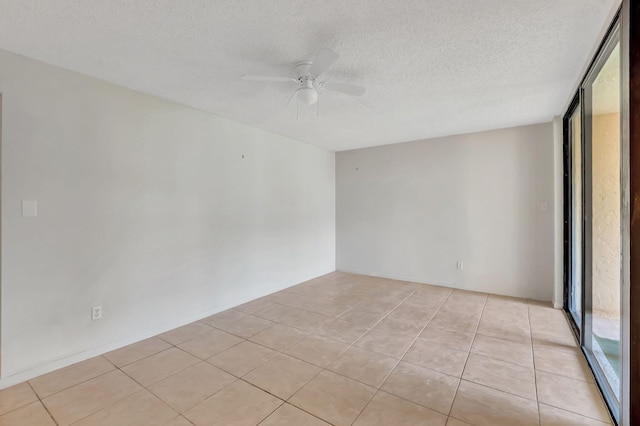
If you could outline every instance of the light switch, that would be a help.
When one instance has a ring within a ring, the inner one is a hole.
[[[37,201],[33,200],[31,201],[23,200],[22,203],[22,216],[25,217],[36,217],[37,215]]]

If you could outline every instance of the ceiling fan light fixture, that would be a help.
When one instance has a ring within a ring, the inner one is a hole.
[[[311,105],[315,104],[318,100],[318,93],[316,89],[312,87],[305,87],[298,90],[298,100],[303,103],[307,105]]]
[[[337,53],[330,49],[323,48],[317,52],[313,61],[300,62],[295,65],[294,74],[297,77],[286,76],[252,75],[244,75],[240,78],[250,81],[279,82],[285,83],[294,82],[299,83],[298,89],[290,95],[286,105],[296,96],[298,107],[301,102],[304,105],[310,106],[315,104],[319,105],[319,89],[330,92],[336,92],[354,96],[362,96],[365,92],[365,88],[351,84],[338,82],[326,81],[319,79],[324,73],[339,57]],[[319,107],[317,112],[319,115]]]

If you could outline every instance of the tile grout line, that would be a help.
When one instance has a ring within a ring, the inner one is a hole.
[[[362,300],[355,305],[350,307],[341,313],[334,316],[327,323],[339,318],[341,316],[352,310],[358,306],[362,304],[368,299],[379,293],[387,288],[394,280],[386,279],[387,282],[385,287],[373,292],[367,296]],[[267,302],[289,308],[297,309],[302,311],[307,312],[329,316],[330,315],[322,314],[321,312],[313,311],[299,307],[284,304],[280,302],[274,301],[266,300]],[[262,297],[262,298],[266,298],[282,291],[286,292],[293,295],[309,298],[309,296],[302,294],[287,291],[287,288],[282,290],[278,291]],[[256,317],[273,321],[268,318],[264,318],[257,315],[259,313],[264,310],[268,309],[268,307],[260,309],[252,314],[244,313],[247,315],[252,315]],[[236,309],[235,307],[230,308],[231,309],[241,312],[243,312]],[[278,322],[276,323],[286,325],[282,323]],[[291,326],[292,328],[296,328],[295,326]],[[317,327],[319,328],[323,326]]]
[[[206,333],[211,330],[208,330],[182,342],[175,343],[175,344],[164,339],[158,335],[150,337],[153,338],[157,338],[169,345],[170,347],[160,351],[153,353],[141,358],[121,366],[116,365],[107,358],[102,355],[99,355],[115,368],[85,381],[75,384],[67,388],[66,388],[47,396],[51,396],[64,391],[102,376],[112,372],[118,370],[140,386],[145,390],[146,390],[156,397],[166,405],[168,406],[164,400],[150,390],[149,387],[143,385],[124,371],[123,368],[124,368],[130,365],[148,358],[171,349],[172,347],[177,349],[183,352],[193,356],[198,359],[198,363],[183,368],[176,372],[154,383],[158,383],[183,371],[199,363],[203,362],[207,362],[207,364],[212,366],[216,368],[220,368],[209,363],[204,359],[198,357],[179,347],[178,345],[189,341],[201,337],[201,335]],[[368,332],[378,324],[394,311],[414,294],[418,291],[420,287],[417,287],[396,305],[390,311],[371,326],[366,329],[368,330],[364,332],[363,335]],[[366,300],[381,292],[385,290],[388,286],[372,293],[363,300],[340,314],[337,315],[330,320],[325,323],[325,324],[338,318],[350,311],[366,302]],[[258,344],[260,343],[251,342],[275,351],[277,353],[268,360],[270,360],[279,355],[285,355],[290,356],[297,359],[295,356],[286,354],[283,352],[300,342],[298,341],[280,351],[263,345]],[[127,395],[121,399],[112,403],[107,406],[88,415],[77,421],[79,421],[97,412],[101,411],[110,407],[114,405],[133,394],[134,393]],[[357,339],[339,354],[336,359],[340,357],[343,353],[354,347],[357,342],[359,341],[362,336]],[[241,380],[251,385],[252,386],[256,386],[241,378],[250,373],[248,372],[240,378],[234,374],[230,372],[226,372],[228,373],[237,379],[233,381]],[[222,331],[233,335],[233,333],[229,333],[228,331],[220,329],[210,324],[203,323],[213,329]],[[243,342],[241,341],[211,356],[212,357],[219,353],[223,352]],[[319,368],[320,370],[316,375],[320,374],[323,370],[332,371],[324,367],[314,366]],[[242,336],[234,335],[240,338],[244,341],[252,342],[246,338]],[[276,321],[272,321],[274,325],[266,328],[270,328],[278,324],[285,325],[287,324],[281,324]],[[207,396],[205,399],[209,398],[217,393],[222,390],[221,388],[219,391],[215,392],[211,395]],[[313,331],[302,330],[310,335],[314,334]],[[238,321],[241,318],[228,322],[231,323]],[[36,394],[34,389],[34,393],[39,400],[41,401],[40,397]],[[180,416],[184,417],[182,413],[178,412],[178,417]],[[314,328],[314,332],[315,331],[322,327],[322,326]],[[257,318],[262,318],[249,314],[245,315],[253,316]],[[250,371],[252,371],[260,367],[260,365],[254,369]],[[275,395],[274,395],[274,397],[283,400]],[[426,325],[422,328],[420,334]],[[194,322],[202,322],[198,320]],[[332,340],[330,337],[324,336]],[[300,341],[305,339],[303,337]],[[314,379],[312,377],[309,381]],[[334,373],[341,375],[341,374],[333,372]],[[312,312],[311,310],[306,312]],[[347,343],[341,342],[341,343],[345,344]],[[305,362],[307,361],[301,360],[299,360]],[[281,306],[286,306],[285,304]],[[184,325],[189,325],[188,323]],[[227,371],[222,369],[220,370]],[[307,337],[309,336],[305,336],[305,338]],[[169,407],[173,409],[173,407]],[[299,409],[299,407],[295,407]],[[308,413],[312,415],[314,414]],[[139,390],[135,391],[138,392]],[[294,328],[296,327],[291,327]],[[260,330],[263,331],[265,330]],[[257,334],[260,332],[256,333]],[[347,376],[342,376],[345,377]],[[353,380],[355,379],[350,379]],[[371,385],[366,385],[369,386]],[[47,411],[48,413],[48,408]],[[318,416],[313,416],[316,417]],[[55,418],[54,421],[55,423]]]
[[[562,407],[560,407],[551,402],[541,402],[543,403],[538,402],[538,404],[542,404],[568,413],[575,414],[579,416],[606,424],[610,425],[614,424],[610,422],[607,423],[600,419],[592,417],[583,413],[575,411]],[[541,371],[546,374],[550,375],[564,379],[574,380],[575,381],[579,381],[588,385],[595,385],[595,383],[586,382],[561,375],[544,371]],[[601,398],[599,389],[597,391],[599,398]]]
[[[346,352],[353,347],[354,347],[361,337],[368,332],[386,318],[417,291],[419,286],[412,291],[388,312],[370,327],[358,338],[344,349],[334,360],[334,361],[341,357]],[[327,371],[355,381],[355,380],[339,374],[327,369],[326,366],[320,368],[320,371],[316,374],[299,389],[290,397],[287,400],[287,402],[300,392],[305,387],[320,374],[324,371]],[[377,388],[367,403],[360,412],[354,421],[358,418],[360,414],[366,407],[371,399],[377,392]],[[373,295],[366,298],[360,303],[363,303]],[[375,294],[385,289],[382,289],[374,293]],[[300,409],[297,405],[291,404]],[[323,419],[322,420],[329,423],[327,420]],[[372,388],[370,385],[365,385]],[[390,283],[394,281],[391,279]],[[347,343],[341,342],[345,345]],[[359,304],[355,306],[361,305]]]
[[[455,403],[456,398],[457,398],[460,386],[463,380],[462,375],[463,377],[471,352],[471,350],[475,341],[480,324],[489,298],[489,294],[485,299],[481,313],[473,334],[473,338],[470,345],[469,350],[465,364],[462,370],[461,376],[452,401],[448,416],[451,417],[451,412]]]
[[[113,365],[114,369],[107,371],[92,378],[75,384],[59,391],[53,393],[47,397],[55,395],[120,369],[123,374],[142,387],[115,402],[94,412],[83,418],[83,419],[101,411],[109,408],[143,389],[147,391],[159,399],[161,402],[170,407],[165,401],[154,393],[146,386],[144,386],[132,377],[127,374],[123,369],[130,365],[168,350],[173,347],[196,358],[197,362],[181,369],[154,383],[155,384],[181,373],[181,372],[202,362],[212,366],[228,373],[235,378],[234,383],[239,380],[257,388],[261,388],[249,382],[242,378],[272,359],[280,355],[285,355],[317,367],[319,371],[301,387],[288,398],[284,399],[274,395],[278,400],[283,401],[275,409],[264,417],[259,423],[262,423],[285,404],[289,404],[289,400],[295,396],[298,392],[325,370],[332,373],[363,384],[374,389],[373,394],[355,418],[354,423],[359,418],[377,394],[385,391],[381,389],[403,359],[433,319],[441,310],[446,301],[449,300],[455,289],[449,289],[451,290],[445,299],[439,305],[432,316],[428,319],[400,357],[396,358],[396,362],[379,386],[372,386],[357,380],[331,370],[327,367],[333,362],[341,357],[346,352],[353,348],[358,348],[357,344],[362,340],[364,336],[403,305],[403,304],[418,292],[422,286],[420,285],[409,293],[398,303],[390,310],[370,326],[366,327],[366,331],[349,344],[343,341],[336,340],[333,337],[316,334],[319,330],[327,324],[340,318],[366,304],[367,301],[391,288],[394,280],[387,280],[384,287],[370,293],[365,296],[354,296],[354,301],[363,297],[359,302],[334,316],[325,315],[331,318],[312,329],[303,329],[293,326],[257,316],[256,314],[268,308],[264,307],[253,313],[248,313],[235,309],[236,307],[229,308],[248,316],[275,323],[255,334],[254,335],[280,324],[306,333],[307,335],[281,350],[272,348],[249,340],[253,335],[248,337],[240,336],[210,324],[206,323],[201,320],[197,320],[184,326],[199,322],[208,326],[213,330],[218,330],[238,337],[242,340],[214,354],[210,357],[203,359],[179,347],[179,345],[192,340],[200,338],[206,333],[211,330],[208,330],[182,342],[174,344],[165,340],[159,335],[152,336],[149,338],[156,338],[166,343],[169,347],[136,360],[121,366],[117,366],[102,354],[97,356],[104,358],[109,364]],[[243,342],[249,342],[266,348],[275,352],[273,356],[259,366],[251,370],[240,377],[208,362],[209,359],[242,343]],[[295,346],[310,336],[315,336],[320,337],[343,344],[347,347],[337,355],[334,360],[323,367],[315,365],[293,355],[284,352]],[[534,380],[536,391],[536,400],[538,411],[538,425],[541,421],[539,410],[540,404],[538,398],[537,381],[535,365],[535,356],[533,349],[533,337],[531,319],[531,306],[527,301],[527,317],[529,321],[529,328],[531,348],[534,361]],[[472,349],[474,343],[478,335],[483,333],[477,333],[488,303],[489,295],[486,295],[479,321],[478,321],[463,369],[463,373],[466,368]],[[326,315],[321,313],[294,306],[287,305],[276,302],[268,302],[270,303],[281,306],[313,314]],[[54,422],[58,424],[56,420],[52,415],[44,404],[42,399],[35,391],[28,380],[26,382]],[[445,415],[451,419],[450,413],[458,393],[460,385],[463,379],[460,377],[449,413]],[[402,397],[391,394],[395,397],[407,401],[434,411],[443,414],[445,414],[433,409],[414,402]],[[188,419],[179,411],[177,416],[167,421],[170,422],[178,418],[182,418],[191,424],[193,423]],[[328,421],[321,418],[297,406],[291,404],[294,407],[314,417],[326,422]],[[221,391],[229,385],[228,385],[206,397],[205,400]],[[298,296],[307,297],[306,295],[290,292],[290,294]],[[379,354],[377,351],[360,348],[365,351]],[[493,336],[486,336],[505,341],[512,341]],[[549,374],[565,377],[562,375],[549,372]],[[497,389],[499,391],[507,393],[516,396],[523,397]],[[228,322],[230,324],[241,319],[241,318]],[[203,402],[199,401],[194,407]],[[492,356],[486,356],[489,358],[494,359]],[[265,390],[266,393],[273,395],[269,392]],[[444,373],[440,373],[452,377]],[[486,387],[494,389],[490,386]],[[563,410],[563,408],[555,407]],[[285,291],[285,289],[279,291]],[[417,364],[409,363],[413,365]]]
[[[188,422],[189,425],[191,425],[195,426],[195,424],[188,419],[188,418],[183,415],[179,413],[178,416],[175,417],[166,422],[163,426],[169,424],[169,422],[171,422],[179,418],[181,418]]]
[[[318,366],[296,357],[294,355],[286,354],[285,351],[296,345],[311,335],[328,338],[328,339],[348,346],[335,357],[334,361],[340,357],[354,345],[360,338],[356,339],[352,344],[348,345],[344,342],[337,341],[328,337],[315,334],[314,332],[328,323],[338,318],[362,304],[368,299],[378,293],[384,290],[383,288],[366,297],[362,301],[351,307],[342,313],[337,315],[323,325],[316,328],[312,331],[301,330],[310,334],[288,346],[281,351],[276,350],[276,354],[264,363],[251,370],[238,379],[250,385],[262,390],[278,399],[283,400],[283,404],[281,404],[276,409],[258,423],[263,423],[270,415],[283,405],[287,404],[327,423],[332,424],[326,419],[319,417],[296,405],[289,403],[289,400],[295,396],[298,392],[325,370],[333,373],[338,374],[324,367]],[[307,381],[305,383],[301,388],[294,392],[291,396],[284,400],[278,396],[273,394],[267,390],[260,387],[243,379],[243,377],[249,374],[253,371],[261,367],[278,355],[285,355],[314,366],[320,370],[316,374]],[[400,302],[391,310],[370,327],[363,334],[365,334],[386,317],[411,296],[418,289],[416,289]],[[285,325],[276,321],[274,321],[276,324]],[[261,346],[267,347],[258,343],[252,342]],[[281,306],[287,306],[286,304]],[[267,348],[273,350],[273,348]]]
[[[56,420],[52,414],[49,409],[44,403],[33,387],[29,381],[25,381],[30,388],[38,400],[52,420],[55,424],[55,425],[59,425],[58,421]],[[28,405],[27,403],[27,405],[18,408],[22,408]],[[8,412],[15,411],[16,410],[12,410]]]
[[[101,377],[114,371],[119,368],[105,358],[108,363],[114,367],[114,368],[99,374],[89,379],[83,380],[79,382],[65,388],[52,393],[46,396],[41,398],[37,393],[31,384],[31,380],[44,376],[44,375],[28,380],[22,383],[28,383],[34,390],[34,392],[39,399],[43,400],[60,393],[68,390],[76,386],[86,383],[99,377]],[[88,359],[71,365],[63,368],[67,368],[88,360],[100,357],[104,358],[104,355],[97,355],[96,357],[88,358]],[[63,369],[58,369],[46,374],[53,373]]]
[[[94,414],[107,409],[113,406],[141,390],[145,390],[151,394],[172,410],[178,414],[177,418],[183,414],[176,410],[160,397],[153,392],[147,387],[128,374],[121,368],[112,363],[105,357],[106,360],[112,364],[115,368],[142,388],[137,390],[114,402],[76,421],[75,423],[87,418]],[[207,362],[185,351],[173,344],[162,339],[160,339],[175,348],[196,358],[198,358],[198,362],[190,365],[168,376],[149,385],[151,386],[177,374],[201,362]],[[160,351],[130,363],[122,366],[123,368],[134,363],[169,350],[172,348],[167,348],[167,349]],[[176,418],[174,417],[165,423],[171,421]]]
[[[389,377],[397,367],[404,357],[414,344],[427,326],[440,310],[443,305],[444,305],[454,291],[452,290],[438,307],[434,313],[425,324],[420,331],[400,357],[394,366],[385,377],[381,384],[379,388],[377,388],[351,424],[355,423],[362,414],[366,409],[375,396],[381,391],[380,389],[388,379]],[[416,293],[420,289],[418,287],[406,298],[401,303],[403,303]],[[436,413],[438,411],[428,408]],[[399,306],[398,304],[394,310]],[[418,405],[422,406],[419,404],[415,404]]]
[[[1,390],[11,389],[14,386],[16,386],[24,383],[30,388],[37,400],[32,401],[16,407],[4,412],[0,415],[0,419],[4,416],[26,407],[39,401],[43,407],[47,412],[54,422],[58,425],[58,424],[51,414],[46,406],[40,397],[35,391],[29,381],[25,381],[14,385],[9,387]]]
[[[141,390],[148,390],[148,389],[117,366],[107,359],[108,358],[102,357],[104,358],[115,367],[115,369],[96,377],[100,377],[109,373],[113,371],[119,371],[123,374],[128,378],[141,387],[143,389],[138,389],[134,391],[98,410],[94,411],[87,415],[73,422],[75,424],[89,417],[94,414],[107,409],[122,401],[127,398]],[[170,408],[173,409],[173,408],[168,406],[162,399],[161,401]],[[153,395],[157,397],[154,393]],[[169,348],[165,350],[169,350]],[[78,385],[72,386],[74,387]]]
[[[585,354],[583,353],[581,344],[577,337],[572,333],[571,334],[573,337],[577,347],[579,353],[580,359],[585,361],[591,378],[593,379],[593,382],[587,382],[595,385],[601,402],[604,406],[608,416],[608,424],[613,425],[617,424],[612,417],[611,410],[609,410],[608,405],[601,390],[600,389],[597,383],[597,380],[593,371],[590,366]],[[561,309],[562,314],[564,319],[567,326],[571,331],[571,326],[569,318],[568,313]]]
[[[536,358],[535,351],[533,343],[533,335],[531,321],[531,311],[529,303],[527,303],[527,315],[529,326],[529,330],[531,347],[533,366],[534,385],[535,387],[536,403],[538,422],[538,426],[542,425],[541,424],[540,409],[540,402],[538,392],[537,374],[536,365]]]
[[[540,404],[546,405],[554,408],[581,416],[593,420],[602,422],[602,420],[594,418],[578,412],[569,410],[565,408],[556,406],[548,402],[540,403],[539,398],[537,402],[539,419],[541,425],[540,410]],[[591,385],[596,385],[595,378],[591,369],[589,367],[589,372],[594,381],[590,382],[579,379],[554,372],[551,372],[543,370],[538,371],[554,376],[577,381]],[[535,367],[535,351],[533,339],[533,333],[531,330],[532,350],[534,361],[534,371],[536,387],[536,395],[538,398],[537,380],[537,370]],[[611,418],[602,394],[598,388],[597,392],[600,400],[605,407],[609,420],[608,424],[614,424]],[[571,333],[573,339],[577,346],[579,353],[580,360],[586,360],[586,358],[582,352],[581,347],[575,336]],[[566,326],[570,328],[569,320],[567,314],[563,309],[561,312]],[[530,323],[531,313],[530,306],[528,303],[529,311],[528,309]]]
[[[251,386],[255,387],[269,394],[282,401],[284,402],[281,404],[273,411],[260,422],[261,423],[272,414],[285,403],[288,403],[288,400],[292,398],[300,389],[297,391],[290,397],[285,400],[258,386],[243,379],[243,377],[249,374],[253,371],[259,368],[274,358],[279,355],[285,355],[293,357],[291,358],[299,359],[291,355],[286,354],[283,352],[297,344],[309,336],[305,336],[305,338],[299,340],[280,351],[273,348],[270,348],[264,345],[258,344],[260,343],[253,342],[241,336],[237,336],[243,339],[243,341],[250,342],[266,348],[274,351],[276,354],[264,363],[251,370],[240,377],[234,374],[209,363],[205,360],[201,360],[201,361],[213,366],[213,367],[218,368],[228,373],[236,378],[235,382],[234,383],[239,380],[240,380],[246,383]],[[380,290],[373,293],[372,294],[372,295],[367,297],[362,301],[350,308],[344,312],[336,316],[331,320],[326,322],[329,322],[337,318],[356,307],[357,306],[363,303],[370,297],[385,289],[380,289]],[[315,375],[308,381],[301,387],[303,387],[312,380],[326,368],[315,366],[314,364],[314,366],[319,368],[319,372]],[[410,294],[391,310],[387,315],[393,311],[409,297],[413,294],[413,292]],[[228,385],[221,389],[208,396],[203,400],[205,400],[211,397],[221,391],[228,386]],[[164,404],[164,400],[158,396],[154,394],[151,390],[144,386],[143,387],[146,389],[155,396],[159,398]],[[286,326],[286,324],[283,324],[276,321],[268,320],[274,322],[274,325],[270,327],[267,327],[267,329],[272,327],[278,324]],[[209,324],[205,323],[211,327],[221,331],[229,333],[230,334],[234,334],[228,332],[224,330],[219,329],[216,327]],[[166,342],[163,338],[162,340],[176,348],[181,350],[185,352],[184,350],[169,342]],[[350,345],[343,351],[338,355],[338,357],[340,356],[349,349],[353,345]],[[306,330],[295,329],[297,330],[304,331],[310,335],[314,333],[313,332],[305,331]],[[308,412],[303,409],[292,404],[289,404],[303,411]],[[171,375],[167,377],[167,378],[179,373],[185,370],[183,369],[178,372]],[[232,323],[237,321],[241,318],[239,318],[231,321],[228,323]],[[246,315],[255,316],[253,317],[259,318],[263,318],[250,314],[244,314]],[[231,347],[221,351],[217,353],[221,353],[231,348]],[[315,417],[320,419],[320,417],[318,417],[312,414],[313,413],[307,413]],[[155,383],[159,383],[161,381],[167,379],[165,378]],[[232,347],[238,345],[243,342],[240,342],[235,345],[232,346]],[[386,317],[386,314],[384,317],[380,319],[380,321]],[[193,337],[194,339],[198,337],[200,335]],[[217,355],[218,354],[213,354],[212,357]],[[325,418],[320,420],[322,420],[326,422]],[[313,365],[313,364],[307,362],[308,364]],[[376,325],[377,325],[377,323],[372,326],[372,327]],[[321,327],[323,326],[316,328],[316,330]],[[259,334],[261,332],[259,332],[255,334]],[[301,360],[299,360],[305,362],[307,361]],[[136,383],[140,384],[142,386],[142,385],[136,381]],[[203,401],[200,401],[197,405]],[[182,415],[184,414],[180,413],[178,414]],[[284,306],[288,306],[286,305],[281,305]],[[312,312],[310,311],[305,311],[308,312]],[[415,292],[417,289],[413,291]],[[197,322],[199,321],[195,321],[193,322]],[[294,328],[296,327],[292,327],[290,328]],[[211,358],[211,357],[207,358],[207,359]],[[132,378],[134,381],[136,380]]]

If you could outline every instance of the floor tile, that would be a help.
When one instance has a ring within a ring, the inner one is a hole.
[[[474,301],[454,300],[446,300],[440,308],[440,312],[459,312],[473,314],[479,317],[482,313],[484,309],[484,302],[480,303]]]
[[[199,359],[177,348],[171,348],[167,350],[153,355],[125,366],[122,371],[144,386],[148,386],[199,362]]]
[[[471,333],[475,333],[477,327],[480,320],[480,315],[473,312],[469,313],[462,312],[440,311],[429,321],[429,326],[440,328],[454,332]]]
[[[470,424],[454,418],[453,417],[449,417],[448,422],[447,420],[446,426],[473,426]]]
[[[463,372],[466,361],[469,353],[440,345],[432,344],[423,340],[417,340],[404,357],[403,360],[423,367],[438,371],[442,373],[457,377],[461,377]]]
[[[235,381],[235,377],[205,362],[201,362],[163,380],[149,387],[151,391],[179,413],[182,413],[193,407],[202,401]]]
[[[471,353],[467,361],[462,378],[466,380],[529,399],[536,401],[536,390],[534,370],[529,368]]]
[[[142,389],[139,385],[120,371],[115,370],[45,398],[42,401],[59,425],[68,425],[111,405]]]
[[[543,371],[593,383],[594,378],[581,350],[576,347],[570,347],[563,345],[556,345],[534,344],[533,347],[536,370]]]
[[[361,303],[358,307],[361,310],[374,313],[388,314],[390,312],[407,298],[407,295],[390,295],[385,292],[384,296],[375,295]]]
[[[269,320],[248,315],[235,321],[217,326],[217,327],[227,332],[246,339],[274,325],[275,323]]]
[[[427,325],[419,336],[420,339],[430,342],[431,344],[435,344],[445,346],[463,351],[469,351],[474,337],[474,333],[454,332],[444,329],[428,325]]]
[[[91,379],[115,369],[115,367],[103,357],[95,357],[35,378],[29,381],[31,385],[40,398],[44,398],[55,393]]]
[[[413,343],[418,335],[418,331],[392,332],[384,330],[378,330],[374,328],[361,337],[355,344],[355,346],[395,358],[400,359]]]
[[[27,382],[24,382],[5,389],[0,390],[0,415],[32,403],[38,401],[38,398]]]
[[[201,322],[214,327],[222,326],[222,325],[230,323],[246,316],[247,314],[234,309],[229,309],[200,320]]]
[[[536,371],[536,375],[538,395],[539,402],[569,411],[577,413],[590,418],[606,422],[609,418],[608,412],[601,398],[601,396],[595,384],[552,374],[540,371]]]
[[[279,353],[264,346],[253,343],[254,342],[245,341],[222,352],[208,359],[207,362],[224,370],[238,377],[241,377],[263,364]]]
[[[302,330],[312,332],[323,326],[334,318],[334,316],[330,316],[314,312],[300,310],[293,313],[290,317],[284,318],[281,322],[282,324]]]
[[[187,420],[187,419],[182,416],[178,416],[172,420],[162,426],[193,426],[193,424]]]
[[[539,404],[540,420],[540,426],[604,426],[612,424],[608,422],[603,422],[585,417],[581,415],[553,407],[543,404]]]
[[[202,322],[194,322],[158,335],[158,337],[164,340],[173,345],[177,345],[193,338],[199,335],[211,330],[210,326]]]
[[[374,388],[325,370],[320,373],[292,397],[289,402],[294,405],[337,426],[351,425],[361,411],[375,392]]]
[[[282,405],[272,414],[259,425],[261,426],[330,426],[329,424],[287,403]]]
[[[530,326],[528,306],[524,304],[511,303],[500,301],[489,297],[488,302],[483,311],[483,318],[490,320],[497,321],[505,317],[518,318],[521,323]]]
[[[350,324],[361,326],[368,329],[368,328],[372,327],[383,318],[386,314],[377,312],[370,312],[356,307],[337,318],[336,320],[343,321]]]
[[[448,297],[448,292],[434,292],[428,296],[426,293],[422,293],[416,292],[408,297],[403,303],[405,305],[409,305],[422,307],[424,309],[439,309]]]
[[[393,320],[405,323],[415,328],[422,329],[436,313],[438,309],[430,309],[410,303],[405,300],[392,312],[382,321],[389,320]]]
[[[354,423],[354,426],[386,426],[390,425],[399,426],[445,426],[447,420],[447,416],[424,407],[410,402],[384,392],[378,392],[366,407]]]
[[[400,362],[381,388],[384,391],[447,415],[451,408],[460,380],[436,371],[428,369],[404,362]]]
[[[353,323],[342,319],[340,317],[326,324],[315,332],[317,334],[322,335],[347,344],[351,344],[354,342],[369,330],[369,326],[357,323]]]
[[[608,413],[563,312],[552,308],[550,304],[420,284],[337,272],[314,279],[162,334],[37,378],[25,383],[0,391],[0,425],[51,425],[55,423],[45,406],[58,418],[59,423],[138,425],[192,426],[209,425],[303,425],[432,424],[454,426],[538,425],[543,426],[566,425],[609,425]]]
[[[279,407],[284,402],[279,399],[243,381],[238,380],[199,404],[183,415],[197,426],[225,426],[229,425],[240,426],[255,426]]]
[[[283,321],[287,321],[292,318],[297,313],[301,311],[297,308],[296,308],[279,304],[271,303],[271,306],[265,308],[256,313],[255,316],[279,323],[282,323]]]
[[[477,305],[483,305],[487,302],[488,294],[474,291],[458,289],[453,289],[448,298],[447,301],[451,301],[469,303],[473,303]]]
[[[319,335],[309,335],[309,336],[287,349],[285,353],[292,356],[320,367],[324,367],[332,362],[343,352],[348,348],[348,345]]]
[[[108,426],[119,425],[152,426],[161,425],[174,418],[177,413],[155,396],[146,390],[141,390],[108,407],[93,414],[74,424],[78,426]]]
[[[284,400],[288,399],[314,377],[319,372],[319,368],[313,365],[284,354],[280,354],[249,373],[242,379]]]
[[[476,426],[538,426],[538,413],[537,404],[533,401],[463,380],[462,379],[450,415],[455,418],[462,420]]]
[[[568,327],[567,319],[564,312],[559,309],[555,309],[549,305],[547,306],[537,305],[529,303],[529,316],[532,330],[551,330],[561,328]]]
[[[531,343],[515,342],[477,334],[473,342],[471,352],[481,355],[523,366],[533,368],[533,353]]]
[[[201,359],[206,359],[211,357],[218,353],[223,351],[243,341],[243,339],[239,337],[221,330],[213,329],[208,331],[182,343],[177,346],[187,352]]]
[[[529,325],[526,321],[518,320],[519,317],[510,316],[500,317],[496,319],[487,320],[484,315],[479,324],[477,332],[479,334],[511,341],[526,343],[531,342],[531,334]]]
[[[49,414],[40,402],[37,401],[12,411],[0,416],[0,426],[56,426],[56,424]]]
[[[153,337],[107,353],[103,355],[105,358],[118,367],[122,367],[146,357],[170,348],[172,345],[157,337]]]
[[[290,327],[278,324],[255,335],[249,339],[251,341],[273,349],[279,351],[283,351],[294,344],[306,337],[309,333]]]
[[[440,306],[449,296],[452,292],[452,289],[444,287],[428,285],[429,284],[423,284],[417,288],[411,297],[417,297],[426,299],[434,301],[433,306],[436,307]]]
[[[371,386],[376,387],[381,386],[387,376],[397,364],[398,360],[387,356],[355,347],[351,347],[326,368],[332,371]]]
[[[554,345],[558,345],[570,347],[578,347],[575,337],[569,329],[558,329],[551,331],[540,331],[532,330],[531,335],[534,344],[538,343],[541,344]]]
[[[244,313],[252,315],[266,308],[273,306],[273,303],[267,301],[263,299],[257,299],[252,301],[251,301],[241,305],[234,307],[234,310],[240,311]]]

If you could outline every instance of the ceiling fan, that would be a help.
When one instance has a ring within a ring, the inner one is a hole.
[[[319,93],[319,89],[329,91],[341,93],[354,96],[362,96],[365,92],[365,88],[347,83],[335,82],[320,80],[320,76],[340,57],[334,50],[323,48],[317,52],[314,60],[297,63],[295,66],[295,73],[296,77],[278,76],[242,75],[242,79],[250,81],[275,82],[295,82],[299,83],[299,88],[290,96],[289,101],[297,94],[297,100],[307,105],[312,105],[318,103]]]

